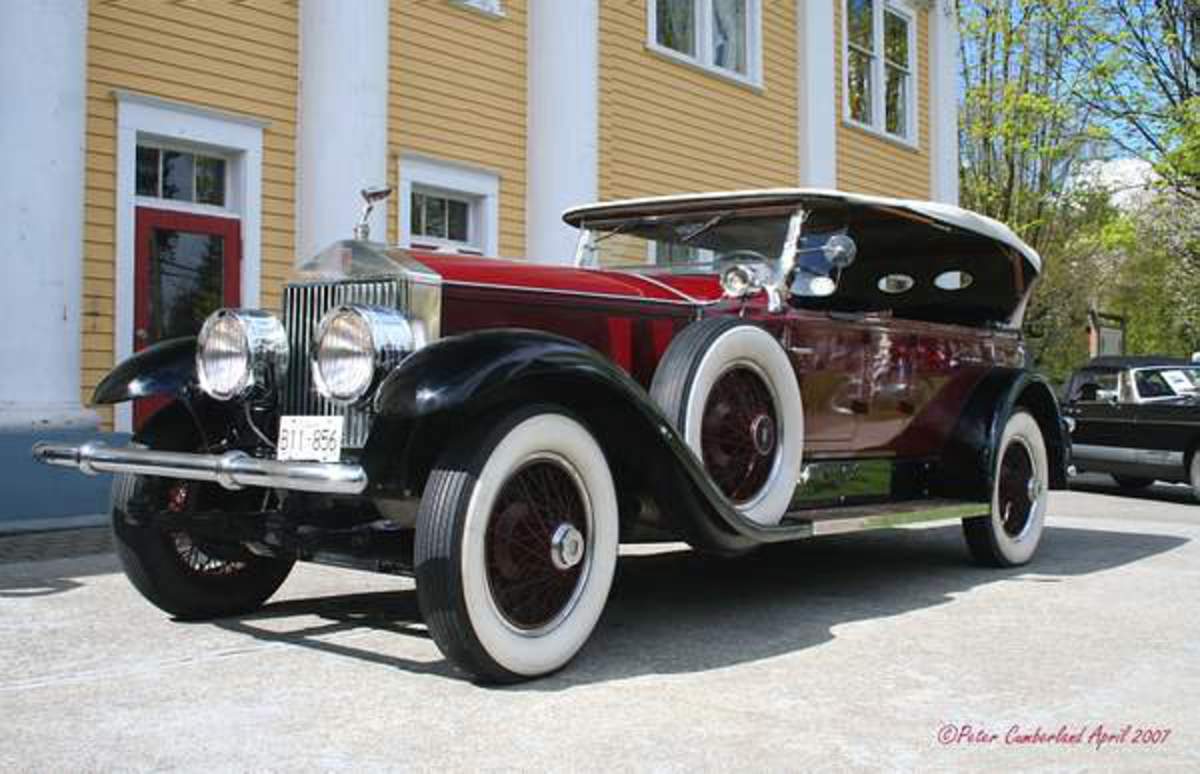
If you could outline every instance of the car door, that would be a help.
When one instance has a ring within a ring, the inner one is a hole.
[[[835,319],[823,313],[800,312],[792,314],[781,332],[781,341],[795,369],[804,405],[805,455],[846,456],[854,451],[860,420],[867,410],[864,380],[865,356],[870,343],[870,335],[867,326],[853,320]]]
[[[1105,463],[1131,462],[1135,442],[1136,406],[1131,386],[1120,371],[1112,370],[1081,371],[1073,378],[1064,413],[1076,422],[1072,437],[1073,456],[1083,465],[1098,464],[1102,470]]]

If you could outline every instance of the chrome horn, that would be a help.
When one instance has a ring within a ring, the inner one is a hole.
[[[368,241],[370,232],[369,219],[376,203],[386,200],[391,194],[393,189],[389,186],[373,186],[362,189],[360,193],[365,203],[358,222],[354,228],[354,240]]]

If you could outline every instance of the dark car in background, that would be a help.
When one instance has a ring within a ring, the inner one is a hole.
[[[1077,472],[1109,473],[1123,489],[1142,489],[1157,481],[1188,483],[1200,498],[1200,460],[1195,453],[1200,445],[1200,363],[1175,358],[1154,356],[1096,357],[1072,375],[1063,396],[1064,414],[1072,424],[1072,460]]]

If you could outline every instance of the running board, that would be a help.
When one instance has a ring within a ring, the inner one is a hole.
[[[840,507],[819,512],[807,511],[790,513],[780,526],[807,527],[811,536],[842,534],[882,528],[889,528],[989,515],[990,509],[989,504],[936,499],[903,501],[869,505]]]

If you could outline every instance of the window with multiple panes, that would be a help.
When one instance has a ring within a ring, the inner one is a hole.
[[[186,151],[139,144],[136,150],[136,194],[140,196],[226,207],[227,160],[219,157]]]
[[[850,120],[881,132],[907,140],[912,140],[914,92],[914,72],[913,18],[906,10],[885,0],[845,0],[846,113]]]
[[[428,189],[414,188],[411,195],[410,220],[411,241],[416,244],[426,243],[435,246],[445,246],[458,248],[479,249],[479,239],[473,222],[476,218],[477,201],[475,197],[459,196],[450,193]]]
[[[760,0],[650,0],[651,47],[692,61],[701,66],[748,80],[757,81],[758,16]]]

